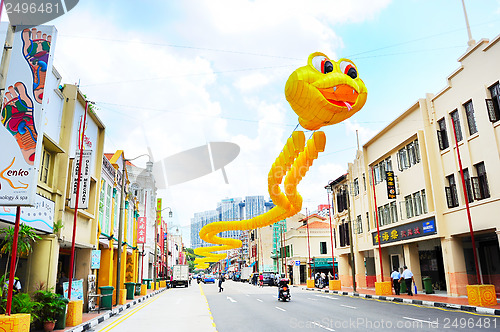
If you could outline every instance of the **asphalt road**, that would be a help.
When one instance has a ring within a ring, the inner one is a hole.
[[[277,300],[277,287],[266,287],[262,288],[245,283],[226,281],[224,285],[224,291],[219,293],[217,283],[202,285],[203,291],[207,299],[218,332],[255,331],[270,331],[274,332],[285,331],[380,331],[403,330],[434,331],[467,331],[500,330],[500,317],[474,314],[453,310],[449,310],[345,296],[314,292],[291,288],[292,300],[284,303]]]

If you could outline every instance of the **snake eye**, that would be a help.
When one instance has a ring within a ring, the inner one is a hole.
[[[357,72],[356,68],[353,63],[343,60],[345,61],[341,61],[339,65],[341,72],[349,76],[353,79],[357,78]]]
[[[333,71],[333,65],[331,61],[327,58],[324,56],[317,56],[312,59],[312,63],[315,69],[324,74],[325,74],[329,73]]]

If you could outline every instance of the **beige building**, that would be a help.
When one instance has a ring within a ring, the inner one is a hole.
[[[348,208],[334,213],[338,241],[346,218],[343,214],[350,210],[357,282],[360,287],[371,287],[376,278],[380,282],[383,276],[388,282],[391,268],[407,265],[414,274],[418,288],[422,290],[422,277],[429,277],[435,290],[447,291],[448,295],[466,295],[466,285],[476,283],[476,270],[465,198],[467,194],[475,240],[480,273],[483,283],[495,285],[497,293],[500,293],[500,252],[499,248],[500,226],[497,216],[500,211],[500,176],[494,171],[500,169],[500,65],[500,35],[491,41],[481,40],[473,45],[458,60],[460,67],[448,77],[446,87],[436,95],[430,94],[419,100],[364,145],[362,151],[358,151],[354,162],[348,165],[348,174],[334,185],[334,206],[339,204],[338,199],[348,199]],[[350,276],[348,252],[345,242],[338,249],[340,275]],[[464,193],[457,152],[460,153],[465,185]],[[341,278],[349,286],[349,277]],[[377,219],[380,231],[380,239],[377,234]],[[382,254],[379,258],[379,239]],[[343,195],[337,195],[344,189]],[[459,152],[455,140],[456,135]]]

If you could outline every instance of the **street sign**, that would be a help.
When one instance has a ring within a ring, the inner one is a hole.
[[[144,244],[146,241],[146,217],[139,217],[137,221],[138,225],[137,238],[137,244]]]
[[[296,260],[295,263],[296,266],[300,266],[300,260]]]
[[[100,269],[101,250],[91,250],[91,269]]]
[[[78,209],[87,209],[89,204],[90,181],[91,173],[91,162],[92,150],[83,150],[82,161],[83,166],[81,171],[79,196],[79,200]],[[70,197],[69,207],[74,209],[76,204],[76,198],[78,178],[78,174],[80,155],[80,150],[77,149],[75,159],[73,163],[71,176]]]

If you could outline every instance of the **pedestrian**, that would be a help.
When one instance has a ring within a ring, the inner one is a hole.
[[[219,292],[223,291],[223,289],[222,285],[224,281],[224,276],[221,274],[219,274],[219,284],[218,282],[219,288]]]
[[[263,287],[263,286],[264,282],[263,284],[264,277],[262,273],[260,273],[259,276],[259,286],[262,287]]]
[[[397,267],[395,266],[394,265],[393,271],[391,275],[391,278],[393,283],[393,287],[396,295],[400,295],[400,287],[399,280],[401,279],[401,275],[398,271]]]
[[[330,271],[328,274],[328,276],[329,280],[333,280],[334,278],[334,277]]]
[[[323,272],[322,271],[320,275],[321,277],[321,288],[324,288],[326,285],[326,274]]]
[[[13,295],[18,294],[21,290],[21,283],[18,278],[19,277],[15,277],[14,279],[13,288]],[[8,278],[4,285],[4,290],[7,291],[9,286],[9,281]]]
[[[412,282],[414,282],[414,278],[413,273],[405,266],[403,267],[404,270],[401,276],[400,281],[404,279],[406,286],[408,295],[413,296],[412,287]]]

